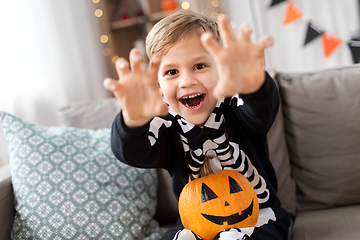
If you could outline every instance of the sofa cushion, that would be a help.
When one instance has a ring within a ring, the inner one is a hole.
[[[291,74],[281,73],[276,74],[275,78],[278,83],[280,91],[285,125],[285,131],[292,168],[292,174],[297,186],[298,207],[300,211],[312,209],[319,209],[351,204],[360,203],[360,183],[359,179],[360,165],[360,89],[360,65],[351,66],[308,73],[295,73]]]
[[[12,231],[12,238],[17,239],[144,239],[158,239],[164,231],[153,218],[156,206],[157,177],[155,169],[138,169],[125,165],[114,158],[109,145],[110,129],[93,130],[65,127],[45,127],[24,121],[7,113],[0,113],[0,119],[2,123],[9,148],[13,187],[16,201],[16,213]]]
[[[292,240],[337,240],[341,239],[352,240],[358,240],[360,235],[360,205],[354,205],[350,206],[347,206],[330,209],[322,210],[305,211],[298,214],[295,220],[291,235],[292,235]]]

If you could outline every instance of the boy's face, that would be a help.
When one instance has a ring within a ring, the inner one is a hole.
[[[204,48],[198,35],[192,34],[174,44],[164,56],[163,54],[158,76],[160,87],[164,96],[171,108],[181,116],[191,123],[199,126],[203,125],[216,106],[217,99],[214,99],[213,92],[218,80],[218,75],[214,61]]]

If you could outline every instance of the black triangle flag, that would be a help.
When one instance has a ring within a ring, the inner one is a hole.
[[[270,7],[274,7],[273,6],[286,1],[288,0],[272,0]]]
[[[322,30],[311,22],[309,22],[308,25],[306,36],[305,42],[304,45],[305,45],[316,38],[324,34],[324,31]]]
[[[353,60],[353,63],[359,63],[360,61],[360,41],[350,40],[348,43],[349,48],[350,48]]]
[[[352,41],[360,41],[360,33],[358,34],[356,34],[352,35],[351,40]]]

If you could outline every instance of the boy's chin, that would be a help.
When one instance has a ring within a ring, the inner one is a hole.
[[[181,109],[177,109],[180,111],[174,111],[178,114],[183,118],[185,119],[190,123],[194,125],[199,127],[203,127],[205,124],[210,114],[208,112],[204,111],[195,111],[191,112],[187,111],[181,111]]]

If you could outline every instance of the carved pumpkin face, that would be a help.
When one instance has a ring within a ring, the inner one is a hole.
[[[185,228],[189,229],[203,239],[213,239],[217,233],[225,229],[250,227],[254,227],[258,219],[259,209],[258,200],[255,192],[249,181],[241,174],[235,171],[223,170],[216,173],[200,178],[194,180],[186,184],[180,195],[179,202],[179,209],[180,217]]]

